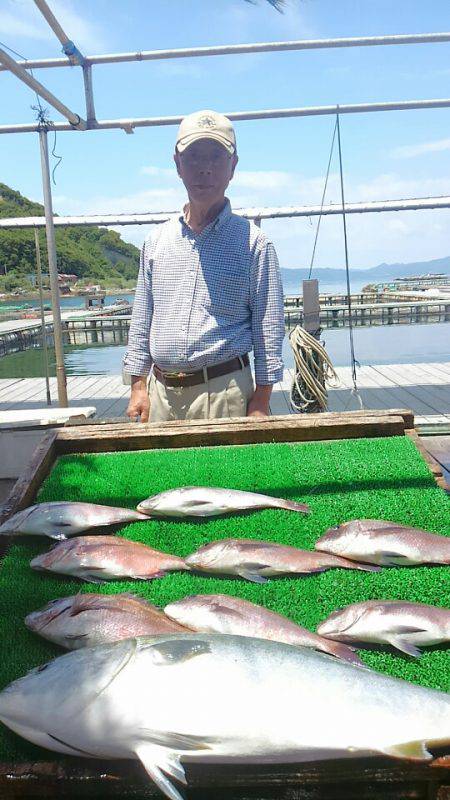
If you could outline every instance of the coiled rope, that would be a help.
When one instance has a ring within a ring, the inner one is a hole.
[[[328,397],[326,383],[335,382],[336,388],[340,383],[331,361],[325,349],[316,338],[298,324],[288,335],[293,352],[295,364],[295,371],[290,394],[290,402],[293,409],[299,413],[314,413],[326,410]]]

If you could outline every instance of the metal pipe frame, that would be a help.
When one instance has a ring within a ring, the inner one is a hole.
[[[34,0],[35,4],[44,17],[63,46],[63,50],[69,59],[69,65],[77,65],[82,67],[83,71],[83,75],[86,107],[86,115],[89,125],[95,121],[95,112],[93,95],[92,74],[92,70],[90,65],[86,63],[86,59],[75,44],[67,35],[49,7],[45,0]]]
[[[54,227],[101,226],[120,226],[154,224],[162,224],[174,216],[179,215],[179,211],[168,212],[108,215],[68,216],[54,216]],[[388,201],[376,201],[368,203],[348,203],[345,207],[346,214],[441,209],[450,209],[450,195],[440,197],[416,198]],[[234,213],[247,219],[258,220],[317,216],[321,214],[325,216],[333,216],[342,214],[342,208],[340,204],[326,205],[288,207],[235,209]],[[0,218],[0,228],[17,228],[28,229],[45,227],[45,217],[20,217],[18,218]]]
[[[203,47],[130,52],[126,53],[95,55],[85,57],[85,62],[90,65],[180,58],[244,54],[250,53],[338,48],[415,44],[429,44],[450,42],[450,32],[392,35],[371,37],[351,37],[334,39],[300,40],[281,42],[257,43]],[[72,66],[70,59],[37,59],[19,62],[24,68],[55,68]]]
[[[335,115],[339,110],[339,114],[349,114],[392,111],[421,110],[450,107],[450,98],[442,99],[418,100],[378,103],[335,105],[237,112],[224,112],[230,120],[235,121],[297,117]],[[132,133],[134,128],[142,127],[174,126],[180,123],[184,115],[165,117],[134,118],[96,121],[86,127],[90,130],[121,129],[128,133]],[[0,134],[34,132],[39,131],[39,125],[37,123],[0,126]],[[74,131],[74,126],[66,123],[54,123],[51,129],[59,131]]]
[[[45,221],[51,294],[53,321],[53,328],[56,362],[56,371],[59,405],[64,408],[68,407],[67,389],[64,359],[58,279],[54,223],[54,216],[52,206],[52,198],[50,180],[47,134],[47,130],[40,130],[39,135],[45,214]]]
[[[23,82],[49,103],[65,117],[69,120],[70,124],[68,127],[71,129],[77,128],[83,130],[87,129],[87,124],[79,115],[74,113],[39,82],[25,71],[27,70],[22,67],[2,49],[0,47],[0,62],[2,63]],[[39,130],[40,126],[38,124],[34,126],[34,130]]]

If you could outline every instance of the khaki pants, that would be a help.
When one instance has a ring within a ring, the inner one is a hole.
[[[182,419],[188,420],[246,416],[248,402],[254,391],[253,380],[250,365],[240,370],[210,380],[192,387],[168,387],[159,381],[152,375],[149,383],[150,413],[149,422],[155,422]]]

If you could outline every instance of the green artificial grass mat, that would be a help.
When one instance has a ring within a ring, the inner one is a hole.
[[[436,484],[420,453],[408,436],[309,443],[225,446],[65,456],[59,459],[39,492],[38,502],[62,500],[83,501],[134,508],[143,498],[166,489],[187,485],[219,486],[254,491],[309,503],[312,512],[309,516],[273,509],[213,518],[192,520],[150,520],[121,527],[119,535],[148,544],[160,550],[186,556],[205,543],[222,538],[235,537],[270,540],[309,549],[327,528],[351,519],[369,518],[390,520],[450,536],[448,498]],[[27,536],[11,546],[4,560],[0,576],[1,688],[37,665],[65,651],[25,629],[23,618],[52,599],[80,592],[134,592],[161,606],[192,593],[227,593],[255,602],[287,616],[311,630],[335,609],[365,599],[403,599],[450,607],[450,567],[385,568],[379,574],[339,569],[309,576],[277,578],[262,586],[239,579],[174,573],[153,581],[120,581],[96,585],[30,570],[29,560],[52,546],[51,539]],[[359,650],[360,656],[368,666],[391,675],[446,692],[450,689],[450,648],[435,646],[416,660],[393,652]],[[52,754],[29,743],[0,726],[0,760],[48,760]]]

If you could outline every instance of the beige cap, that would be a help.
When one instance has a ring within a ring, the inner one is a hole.
[[[226,116],[211,110],[203,110],[191,114],[183,118],[179,128],[176,143],[176,148],[179,152],[183,152],[189,145],[198,140],[204,138],[214,139],[224,146],[231,155],[236,151],[236,142],[235,133],[231,122]]]

